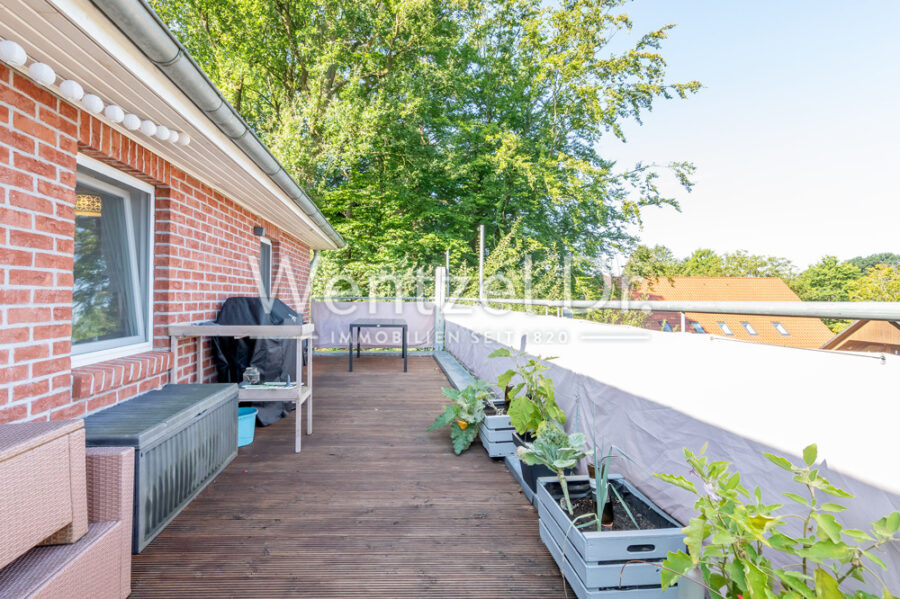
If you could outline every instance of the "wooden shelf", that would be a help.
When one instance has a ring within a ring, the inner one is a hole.
[[[313,337],[314,329],[314,324],[294,325],[223,325],[199,323],[170,325],[168,331],[169,337],[233,337],[240,338],[244,337],[257,338],[294,338],[307,339]]]
[[[307,435],[312,434],[312,363],[315,326],[311,324],[295,325],[219,325],[212,323],[171,324],[167,329],[170,337],[170,347],[173,354],[172,367],[169,372],[170,383],[176,381],[175,372],[178,362],[178,338],[227,337],[265,339],[289,339],[306,340],[307,363],[306,384],[303,384],[303,344],[298,342],[296,369],[298,386],[292,388],[246,389],[238,389],[238,400],[259,402],[274,401],[285,401],[294,402],[296,406],[295,425],[295,452],[299,453],[301,449],[301,414],[300,407],[303,403],[307,403]],[[196,373],[197,383],[203,383],[204,343],[197,342]]]
[[[256,388],[244,389],[239,388],[238,397],[238,401],[290,401],[295,402],[299,405],[303,403],[309,396],[311,392],[308,386],[302,384],[302,386],[290,388],[282,388],[260,389]]]

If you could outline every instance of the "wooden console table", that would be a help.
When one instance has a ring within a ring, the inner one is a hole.
[[[312,435],[312,378],[313,336],[315,329],[313,324],[295,325],[225,325],[198,323],[169,325],[170,348],[173,355],[172,368],[169,372],[169,382],[175,382],[175,370],[177,363],[177,338],[192,338],[215,337],[293,339],[298,341],[296,366],[297,378],[295,387],[263,389],[258,388],[238,389],[238,401],[266,402],[270,401],[293,402],[296,406],[295,439],[295,452],[301,452],[301,406],[306,402],[307,410],[307,435]],[[203,342],[198,342],[196,383],[203,383],[202,367],[204,356]],[[303,340],[307,340],[307,373],[305,385],[303,379]]]

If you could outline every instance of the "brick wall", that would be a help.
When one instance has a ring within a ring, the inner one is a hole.
[[[290,271],[301,293],[306,287],[309,264],[309,247],[207,187],[143,146],[0,64],[0,422],[74,418],[127,399],[168,382],[168,370],[172,362],[166,328],[171,323],[213,319],[225,297],[258,294],[250,263],[259,260],[259,239],[252,234],[253,225],[263,225],[273,243],[273,278],[279,269]],[[153,284],[153,351],[137,356],[71,369],[74,209],[76,156],[79,151],[155,186],[155,236]],[[179,342],[176,382],[192,382],[196,376],[197,345],[193,339]],[[275,285],[276,296],[298,310],[289,277],[283,276]],[[206,381],[216,378],[209,350],[201,371]]]

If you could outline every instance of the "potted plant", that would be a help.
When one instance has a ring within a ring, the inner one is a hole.
[[[574,516],[570,495],[570,491],[566,476],[571,473],[579,460],[585,457],[585,434],[579,433],[567,434],[556,422],[542,427],[535,441],[517,448],[516,453],[522,462],[531,466],[542,465],[554,472],[558,479],[563,492],[566,508],[570,516]],[[581,486],[580,495],[586,495],[589,487]]]
[[[537,505],[539,509],[541,538],[556,561],[564,575],[579,597],[645,597],[661,593],[660,567],[651,560],[661,561],[669,551],[683,548],[681,526],[620,476],[609,474],[609,464],[615,456],[632,460],[626,453],[613,446],[606,448],[594,434],[590,452],[588,467],[596,475],[543,478],[538,481]],[[580,483],[586,487],[585,496],[571,503],[568,498],[573,495],[571,487]],[[586,438],[585,432],[569,436],[583,442]],[[576,428],[579,404],[576,400]]]
[[[609,501],[615,508],[616,519],[604,526],[603,507],[607,501],[593,492],[571,504],[571,513],[565,501],[567,484],[588,483],[588,476],[570,476],[563,480],[551,478],[539,478],[537,497],[540,537],[578,597],[644,597],[655,596],[662,592],[659,564],[669,552],[683,549],[683,534],[679,524],[619,475],[611,474],[597,484],[597,489],[610,488]]]
[[[542,427],[549,423],[565,424],[566,420],[565,414],[556,402],[554,385],[552,380],[542,374],[550,368],[539,358],[532,358],[523,353],[514,355],[507,349],[501,348],[489,354],[490,358],[503,357],[513,358],[515,367],[506,371],[498,377],[497,384],[501,389],[507,389],[508,402],[507,413],[514,429],[513,442],[518,448],[535,440]],[[551,476],[556,474],[544,465],[530,465],[521,461],[521,475],[528,492],[533,494],[536,488],[536,479],[541,476]],[[514,377],[519,377],[520,381],[513,384]]]
[[[444,412],[438,416],[428,429],[430,431],[449,426],[451,430],[450,436],[453,449],[457,455],[468,449],[478,433],[480,426],[485,418],[485,397],[490,397],[490,393],[485,382],[476,380],[461,390],[446,388],[441,389],[445,396],[454,402],[445,406]]]
[[[847,508],[835,501],[851,498],[851,494],[831,484],[815,466],[817,455],[816,444],[803,449],[803,465],[798,466],[782,457],[764,454],[775,465],[789,472],[803,494],[790,492],[781,495],[803,507],[800,515],[782,513],[782,505],[764,504],[759,486],[752,493],[744,487],[739,473],[731,471],[729,462],[710,460],[704,456],[706,445],[697,454],[685,449],[685,459],[702,485],[700,489],[687,477],[660,474],[656,476],[699,496],[694,506],[699,512],[683,530],[688,551],[672,551],[663,563],[662,580],[663,588],[682,578],[697,573],[697,582],[715,598],[739,599],[841,599],[845,597],[857,599],[890,599],[894,596],[877,575],[877,569],[888,569],[876,552],[881,546],[899,541],[900,512],[895,511],[872,523],[869,531],[845,528],[834,516]],[[800,536],[786,525],[789,519],[799,519],[802,523]],[[771,560],[775,554],[782,554],[777,562],[789,565],[775,567]],[[865,591],[857,589],[873,579],[877,582]]]

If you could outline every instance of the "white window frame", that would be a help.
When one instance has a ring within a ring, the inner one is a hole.
[[[772,321],[773,326],[779,334],[786,337],[791,335],[784,325],[779,321]]]
[[[740,321],[740,323],[747,333],[752,336],[759,336],[759,334],[750,322],[746,321]]]
[[[71,367],[75,368],[146,352],[153,350],[153,321],[154,273],[153,269],[155,244],[155,191],[153,186],[104,163],[82,154],[77,154],[77,164],[97,173],[148,194],[148,241],[146,270],[148,279],[143,313],[138,316],[142,321],[145,341],[103,349],[90,350],[75,353],[74,344],[71,353]],[[89,185],[102,188],[106,186],[103,182],[92,180],[86,181]]]
[[[726,336],[735,336],[735,334],[727,323],[723,321],[717,321],[717,324],[722,331]]]
[[[264,281],[268,280],[268,292],[269,298],[265,298],[268,299],[274,297],[274,293],[272,275],[274,256],[274,250],[272,242],[270,238],[261,236],[259,239],[260,241],[260,262],[262,257],[262,245],[267,245],[269,249],[268,273],[263,273],[260,267],[260,275],[261,279],[260,284],[260,290],[265,291]]]

